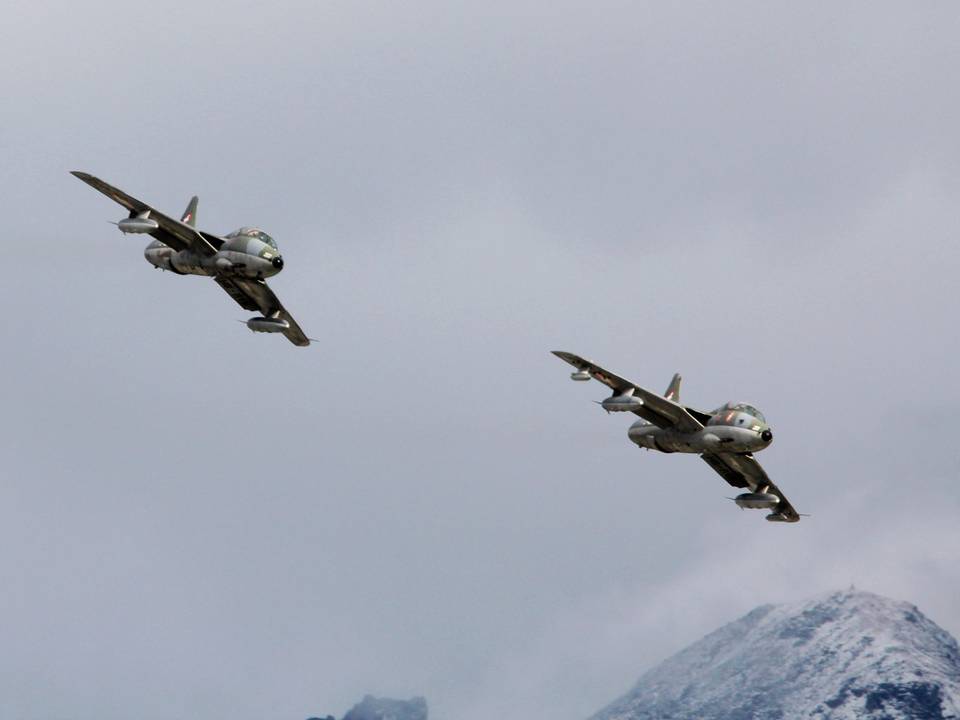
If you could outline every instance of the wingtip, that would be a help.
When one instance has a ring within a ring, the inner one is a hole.
[[[311,345],[314,340],[305,336],[299,337],[292,337],[285,332],[284,334],[291,343],[292,344],[298,347],[307,347]]]

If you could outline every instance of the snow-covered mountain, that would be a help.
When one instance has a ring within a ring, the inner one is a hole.
[[[407,701],[377,698],[367,694],[360,703],[356,705],[345,715],[343,720],[427,720],[427,708],[426,701],[420,697]]]
[[[631,691],[591,718],[595,720],[794,720],[805,718],[827,720],[941,720],[960,717],[960,650],[955,639],[909,604],[853,589],[824,595],[802,604],[761,606],[717,630],[643,675]]]
[[[425,700],[420,697],[405,701],[385,698],[377,698],[371,695],[366,695],[361,702],[357,704],[344,716],[343,720],[427,720],[427,705]],[[332,715],[325,718],[311,718],[308,720],[335,720]]]

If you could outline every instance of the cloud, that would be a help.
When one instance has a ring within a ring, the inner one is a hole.
[[[0,445],[6,464],[0,553],[8,634],[1,714],[112,718],[185,714],[235,718],[340,713],[365,693],[427,696],[436,717],[584,717],[627,687],[643,669],[755,605],[851,583],[915,602],[949,630],[959,632],[949,557],[956,467],[950,410],[960,402],[954,377],[957,173],[956,19],[945,11],[884,5],[827,11],[743,3],[723,7],[520,2],[469,7],[438,3],[161,4],[135,10],[104,0],[90,5],[25,5],[0,33],[11,60],[0,69],[9,102],[1,126],[8,270],[4,281],[6,390]],[[595,408],[603,388],[571,384],[551,349],[579,352],[655,390],[681,370],[686,402],[708,409],[732,398],[750,400],[768,415],[777,437],[763,465],[810,521],[782,529],[730,506],[727,487],[697,458],[640,453],[625,440],[627,422]],[[150,271],[137,242],[105,225],[122,211],[66,173],[87,169],[172,213],[200,194],[199,225],[216,233],[258,223],[278,239],[288,265],[271,285],[318,345],[303,353],[232,322],[246,316],[211,282]]]

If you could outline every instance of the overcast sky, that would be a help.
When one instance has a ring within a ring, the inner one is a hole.
[[[760,603],[792,601],[850,584],[915,603],[937,623],[960,635],[957,324],[960,217],[960,12],[955,3],[858,3],[416,2],[15,2],[0,26],[0,195],[5,221],[3,357],[6,380],[0,427],[0,716],[44,720],[263,720],[342,712],[365,693],[427,697],[436,720],[582,719],[624,691],[646,668]],[[553,348],[577,352],[656,391],[682,371],[684,401],[707,410],[731,399],[753,402],[767,414],[776,438],[760,459],[806,520],[793,526],[771,524],[723,499],[733,493],[698,457],[641,453],[625,437],[631,419],[601,412],[602,385],[572,383]],[[277,238],[287,266],[270,284],[317,344],[304,350],[236,324],[248,316],[210,280],[156,272],[142,258],[143,239],[109,227],[124,211],[67,173],[87,170],[173,215],[199,194],[199,226],[216,234],[255,223]]]

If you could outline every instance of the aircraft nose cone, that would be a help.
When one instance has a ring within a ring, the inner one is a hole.
[[[771,442],[773,435],[770,429],[764,429],[761,434],[761,439],[765,442]]]
[[[281,256],[277,256],[272,259],[272,264],[275,269],[280,270],[284,267],[284,262]]]

